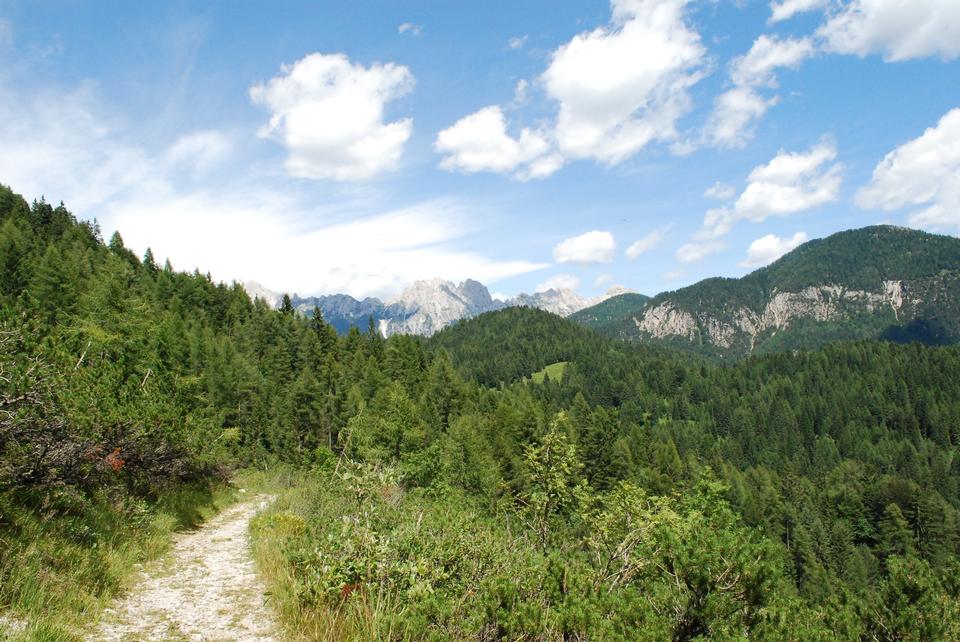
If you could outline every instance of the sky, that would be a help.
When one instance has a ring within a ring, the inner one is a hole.
[[[960,235],[960,3],[956,0],[737,0],[489,1],[163,2],[0,1],[0,181],[31,200],[63,201],[78,218],[97,220],[107,236],[118,230],[128,247],[226,282],[254,280],[273,290],[308,295],[337,293],[388,298],[417,278],[478,279],[501,297],[561,286],[593,297],[615,284],[651,295],[713,276],[741,277],[806,241],[846,229],[886,223]]]

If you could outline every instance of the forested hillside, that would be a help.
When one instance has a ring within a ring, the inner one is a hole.
[[[50,596],[59,592],[110,594],[121,586],[112,550],[139,537],[177,491],[214,488],[239,467],[292,470],[279,499],[254,525],[255,550],[274,602],[290,631],[308,639],[617,640],[650,639],[935,640],[960,638],[960,349],[864,341],[747,359],[731,366],[616,341],[543,311],[520,308],[485,314],[438,333],[432,340],[357,332],[341,336],[325,321],[252,303],[244,291],[131,254],[118,235],[104,243],[96,227],[44,202],[30,204],[0,188],[0,319],[2,323],[0,449],[0,608],[35,616],[63,606]],[[560,361],[562,376],[534,382],[530,375]],[[72,639],[49,631],[33,639]]]
[[[664,292],[645,302],[618,297],[581,311],[573,318],[618,339],[670,346],[685,351],[726,359],[800,348],[816,348],[835,341],[874,338],[888,338],[907,342],[915,340],[938,345],[960,341],[960,239],[890,226],[875,226],[839,233],[803,244],[778,260],[739,279],[711,278],[673,292]]]
[[[592,328],[602,328],[612,323],[618,322],[639,310],[650,300],[648,296],[636,293],[626,293],[611,297],[602,302],[579,311],[571,315],[570,319]]]

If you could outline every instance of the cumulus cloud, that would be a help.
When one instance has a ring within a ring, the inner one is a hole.
[[[616,245],[613,235],[606,231],[593,230],[589,232],[567,239],[556,245],[553,251],[554,260],[558,263],[570,263],[584,265],[602,263],[609,263],[613,261]]]
[[[411,135],[413,127],[412,119],[406,118],[392,122],[384,122],[385,105],[410,91],[414,83],[413,75],[407,67],[391,63],[368,66],[351,63],[345,55],[313,53],[290,65],[284,65],[279,76],[250,88],[252,102],[268,109],[272,115],[259,135],[279,141],[288,151],[286,166],[289,175],[304,178],[350,181],[370,179],[398,165],[405,144]]]
[[[398,33],[401,34],[409,33],[411,35],[415,37],[422,35],[423,27],[422,25],[405,22],[398,26]]]
[[[697,233],[695,237],[699,240],[706,240],[719,238],[725,236],[732,228],[735,221],[735,217],[732,208],[728,207],[720,207],[707,210],[701,229]]]
[[[733,83],[740,86],[760,86],[777,87],[777,81],[774,71],[780,68],[796,69],[800,63],[814,53],[814,44],[808,39],[779,39],[775,36],[761,35],[755,41],[746,55],[737,58],[731,63],[730,76]]]
[[[176,169],[185,168],[195,173],[207,172],[222,163],[229,155],[233,146],[229,138],[220,132],[213,130],[204,130],[190,133],[179,138],[167,151],[167,159]]]
[[[541,132],[524,128],[516,139],[507,133],[507,123],[501,107],[495,105],[486,107],[463,118],[450,127],[438,133],[434,149],[446,155],[439,165],[444,169],[469,173],[484,171],[507,173],[524,166],[516,175],[522,179],[536,173],[533,162],[542,157],[550,146]]]
[[[831,13],[817,32],[828,51],[865,56],[879,52],[888,61],[899,61],[931,56],[936,56],[948,60],[960,56],[960,2],[952,0],[852,0]]]
[[[581,283],[579,278],[570,274],[559,274],[549,278],[545,281],[537,284],[535,288],[535,292],[544,292],[550,290],[575,290],[579,288]]]
[[[649,233],[643,237],[637,240],[626,249],[625,254],[629,260],[634,260],[644,253],[658,246],[664,239],[668,230],[665,228],[660,228]]]
[[[580,34],[551,53],[549,65],[537,80],[547,97],[556,104],[557,114],[550,124],[540,129],[540,138],[549,145],[537,157],[511,164],[506,162],[478,162],[476,171],[515,172],[524,177],[543,177],[559,169],[565,162],[576,159],[592,159],[607,165],[617,165],[654,141],[676,141],[676,121],[690,110],[689,88],[701,78],[706,55],[698,33],[686,24],[684,12],[689,0],[613,0],[611,24]],[[448,157],[440,164],[448,169],[464,170],[463,164]],[[456,158],[458,150],[450,145],[441,145],[438,137],[437,150]],[[488,107],[467,117],[440,134],[448,132],[468,119],[496,107]],[[469,147],[475,145],[473,138],[468,136]],[[503,138],[492,132],[502,145]]]
[[[686,263],[697,262],[708,256],[726,249],[726,243],[719,240],[707,240],[705,241],[698,241],[685,244],[678,249],[676,253],[676,258],[682,262]]]
[[[788,19],[799,13],[825,8],[829,4],[829,0],[774,0],[770,5],[771,15],[768,21],[770,24],[778,22]]]
[[[747,53],[730,61],[729,74],[733,87],[717,97],[714,102],[714,107],[705,127],[705,138],[712,144],[722,147],[741,147],[753,137],[755,124],[770,108],[779,102],[779,96],[765,98],[760,92],[760,88],[776,88],[778,84],[776,70],[783,68],[795,69],[807,58],[814,54],[815,46],[809,38],[797,39],[780,39],[775,36],[761,35],[755,41]]]
[[[960,230],[960,108],[956,108],[944,115],[935,126],[928,129],[919,137],[900,146],[886,155],[874,170],[870,183],[858,191],[857,204],[862,208],[894,210],[906,207],[927,207],[913,212],[909,218],[911,225],[936,230]]]
[[[736,217],[761,222],[772,216],[786,216],[814,208],[837,199],[842,179],[842,164],[834,162],[837,156],[835,144],[829,141],[822,141],[803,154],[781,151],[768,164],[755,167],[748,178],[748,184],[733,206]]]
[[[800,213],[837,200],[842,180],[843,164],[836,162],[837,150],[833,141],[823,140],[805,152],[787,152],[782,150],[768,163],[755,167],[748,176],[747,185],[731,205],[709,209],[705,214],[702,226],[695,234],[692,242],[679,249],[677,257],[687,262],[698,260],[725,247],[721,241],[739,220],[748,220],[758,223],[772,217],[784,217]]]
[[[746,259],[738,264],[742,267],[761,267],[771,263],[808,240],[807,234],[803,232],[798,232],[789,238],[783,238],[770,234],[754,240],[749,246]]]
[[[676,139],[676,121],[690,109],[688,89],[700,79],[705,53],[698,34],[686,24],[683,13],[688,0],[614,0],[612,25],[578,35],[553,53],[550,64],[541,79],[547,92],[560,106],[555,131],[560,152],[571,158],[591,158],[606,164],[618,164],[654,140]]]
[[[720,94],[714,101],[713,110],[708,119],[705,129],[706,140],[712,144],[721,147],[732,148],[744,146],[754,135],[753,126],[770,108],[778,102],[778,98],[764,99],[755,89],[748,87],[736,87]]]

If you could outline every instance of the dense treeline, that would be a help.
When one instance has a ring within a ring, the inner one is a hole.
[[[134,256],[117,235],[105,244],[95,224],[76,221],[65,208],[33,203],[0,188],[0,362],[3,366],[0,426],[0,542],[18,542],[32,516],[42,513],[50,529],[98,501],[133,519],[171,488],[226,477],[233,466],[286,461],[312,473],[257,524],[258,555],[276,584],[275,594],[289,622],[332,639],[676,639],[757,637],[763,639],[950,639],[960,635],[958,560],[960,549],[960,349],[865,342],[757,358],[724,367],[667,352],[618,344],[545,312],[514,308],[463,322],[428,341],[355,330],[341,337],[318,313],[311,319],[251,301],[242,289]],[[0,606],[18,604],[26,580],[17,572],[18,546],[0,549]],[[94,520],[61,536],[92,546],[111,534]],[[530,374],[558,361],[569,362],[560,381],[531,382]]]

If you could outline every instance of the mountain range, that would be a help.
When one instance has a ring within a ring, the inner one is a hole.
[[[884,225],[846,231],[807,242],[771,264],[740,278],[710,278],[684,288],[650,297],[617,286],[591,301],[566,288],[520,295],[505,301],[493,298],[485,285],[469,279],[459,284],[440,279],[417,281],[387,303],[373,297],[359,300],[344,294],[309,297],[292,296],[294,308],[309,316],[318,307],[326,320],[344,334],[352,325],[365,329],[371,320],[383,335],[402,334],[429,336],[459,320],[510,307],[531,307],[551,312],[621,340],[670,346],[720,359],[800,348],[815,348],[832,341],[869,338],[887,338],[902,341],[918,340],[928,343],[951,343],[960,339],[960,239],[892,226]],[[277,307],[282,296],[252,282],[245,285],[249,294]]]
[[[564,317],[613,297],[630,293],[624,288],[616,285],[599,297],[586,299],[570,289],[550,289],[532,294],[521,294],[505,301],[493,298],[485,284],[470,279],[457,283],[441,279],[417,280],[395,297],[385,302],[371,297],[360,300],[346,294],[302,297],[296,294],[291,297],[291,303],[296,310],[306,315],[312,315],[314,308],[319,308],[326,321],[330,323],[341,333],[346,333],[353,326],[365,329],[372,321],[382,335],[409,334],[428,336],[457,321],[484,313],[517,306],[538,308]],[[243,285],[251,298],[260,298],[272,307],[279,307],[283,296],[252,281]]]

